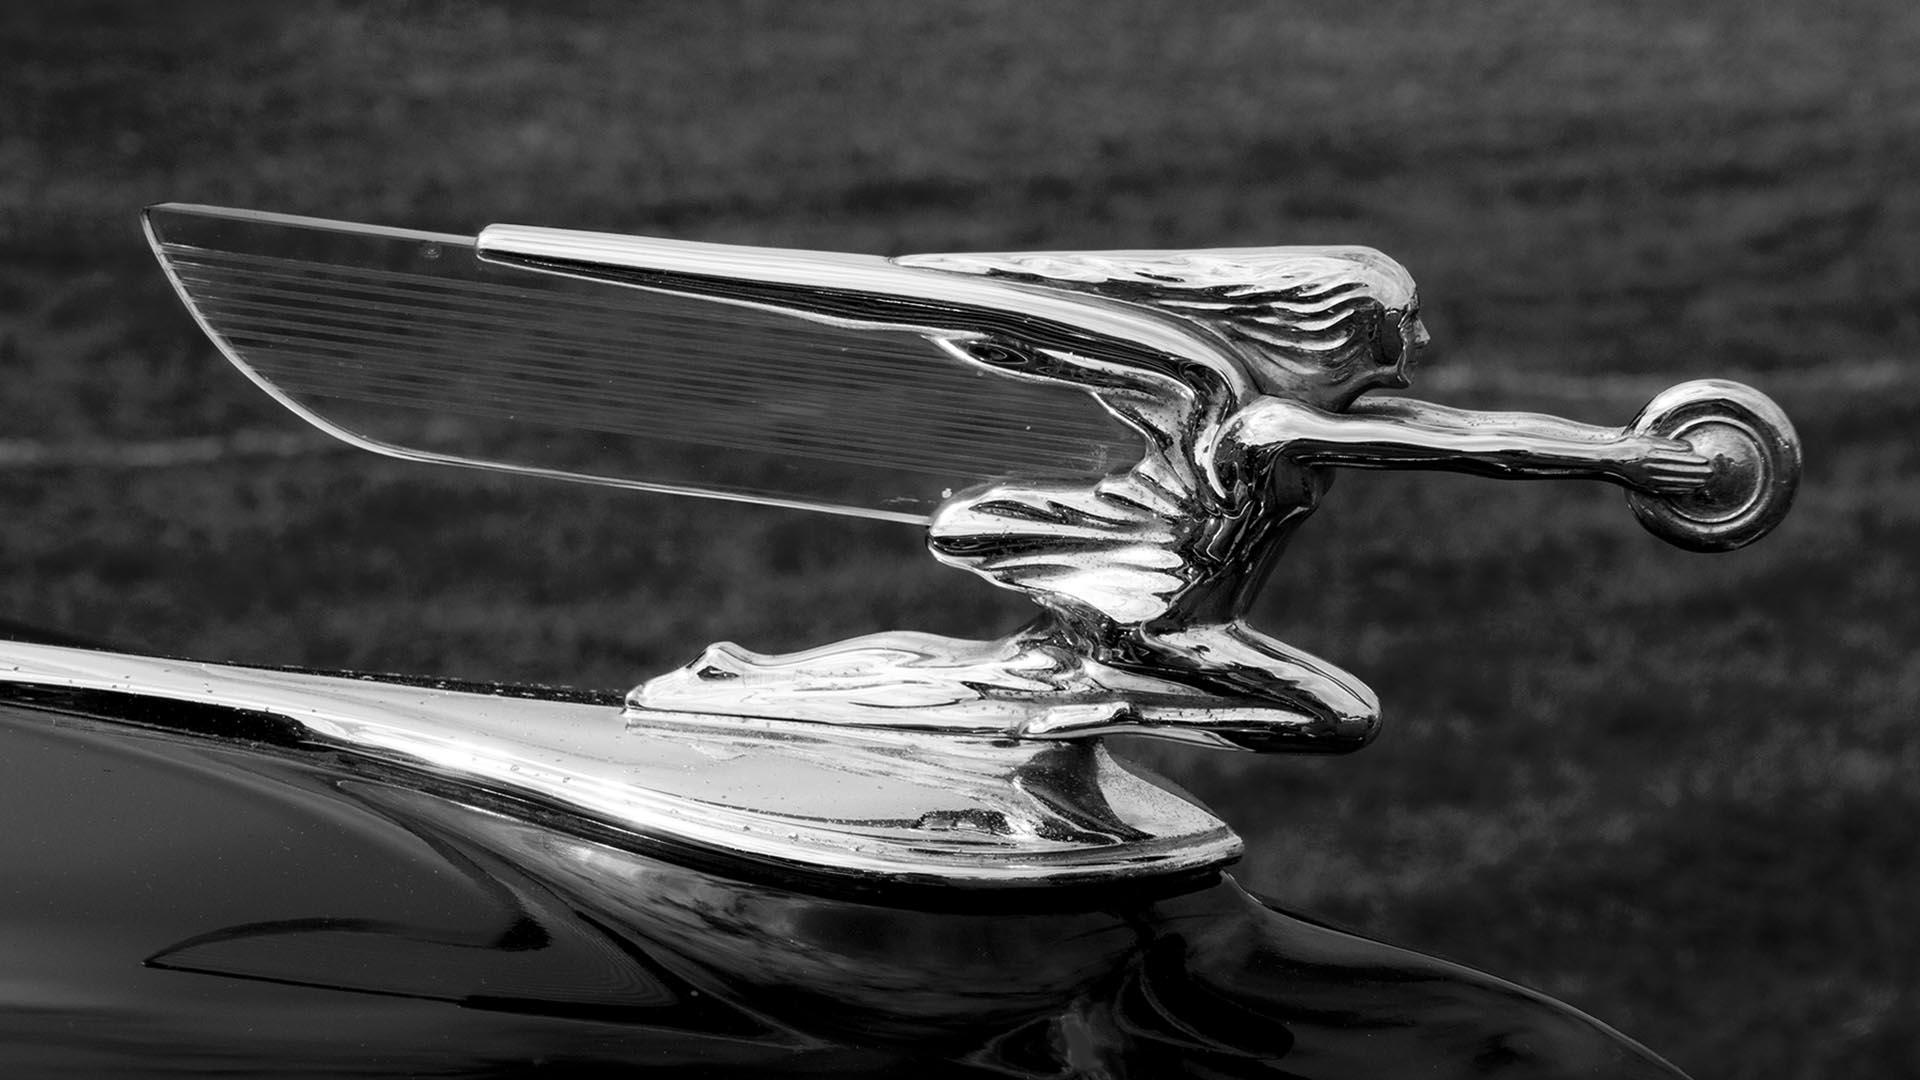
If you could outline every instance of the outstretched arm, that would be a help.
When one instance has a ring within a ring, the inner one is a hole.
[[[1506,478],[1596,478],[1651,492],[1678,493],[1696,489],[1710,477],[1713,465],[1682,442],[1636,434],[1621,428],[1599,427],[1539,414],[1463,410],[1407,398],[1387,397],[1356,402],[1347,413],[1330,413],[1284,399],[1264,398],[1247,405],[1229,422],[1221,447],[1223,452],[1275,451],[1303,464],[1388,469],[1440,469]]]

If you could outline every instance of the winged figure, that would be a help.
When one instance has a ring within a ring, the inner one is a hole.
[[[1243,615],[1295,530],[1317,507],[1336,467],[1437,468],[1509,477],[1598,477],[1654,494],[1683,494],[1706,484],[1714,465],[1683,441],[1534,414],[1464,411],[1409,399],[1361,396],[1409,386],[1412,364],[1429,342],[1412,278],[1397,262],[1368,247],[1321,247],[1203,251],[928,255],[897,258],[898,265],[1055,291],[1148,314],[1189,333],[1199,346],[1180,355],[1107,352],[1031,342],[1003,329],[983,333],[966,321],[934,339],[953,356],[1010,378],[1079,386],[1143,438],[1140,460],[1093,482],[1007,480],[956,494],[937,510],[928,528],[935,557],[1032,597],[1044,613],[1008,639],[983,644],[888,633],[781,658],[719,644],[687,669],[643,686],[636,700],[650,708],[711,707],[711,693],[752,698],[765,711],[824,711],[830,719],[909,704],[923,717],[945,715],[957,724],[985,722],[1031,738],[1134,730],[1259,750],[1345,751],[1367,744],[1380,728],[1378,697],[1355,675],[1250,627]]]
[[[893,631],[777,657],[723,643],[629,694],[629,707],[1053,739],[1135,730],[1248,750],[1345,751],[1364,745],[1380,730],[1378,698],[1356,676],[1251,627],[1244,614],[1294,532],[1319,505],[1337,468],[1445,469],[1505,478],[1596,478],[1623,485],[1640,520],[1672,542],[1709,551],[1737,547],[1769,531],[1789,506],[1800,463],[1791,425],[1770,400],[1739,384],[1707,380],[1671,387],[1624,427],[1595,426],[1532,413],[1468,411],[1377,392],[1406,389],[1428,339],[1413,279],[1399,263],[1368,247],[879,256],[794,252],[495,224],[471,239],[205,207],[162,206],[147,214],[153,245],[196,314],[238,366],[315,424],[369,448],[410,458],[923,522],[935,557],[1034,599],[1042,613],[1029,626],[990,642]],[[508,455],[489,458],[424,446],[394,416],[443,426],[448,414],[487,423],[508,447],[567,445],[546,435],[584,431],[631,440],[612,473]]]

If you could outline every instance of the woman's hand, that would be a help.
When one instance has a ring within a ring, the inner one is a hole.
[[[1654,436],[1628,433],[1623,435],[1609,449],[1612,474],[1632,488],[1652,494],[1673,495],[1689,493],[1702,487],[1713,477],[1714,467],[1712,461],[1697,452],[1686,442]]]

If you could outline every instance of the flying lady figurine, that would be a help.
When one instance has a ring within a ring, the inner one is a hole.
[[[499,225],[472,239],[193,207],[157,207],[148,215],[156,249],[196,314],[239,367],[315,424],[365,447],[410,458],[923,522],[934,557],[1031,597],[1042,610],[1033,623],[997,641],[889,631],[787,655],[761,655],[724,642],[628,696],[632,715],[699,713],[1049,740],[1133,731],[1247,750],[1337,752],[1363,747],[1380,729],[1378,698],[1353,674],[1251,628],[1243,614],[1292,536],[1325,496],[1335,468],[1440,469],[1504,478],[1592,478],[1624,486],[1641,521],[1669,542],[1700,550],[1730,550],[1766,534],[1785,514],[1797,483],[1800,451],[1789,421],[1765,395],[1736,383],[1706,379],[1669,388],[1626,427],[1600,427],[1537,414],[1462,410],[1374,392],[1404,388],[1427,337],[1411,275],[1370,247],[876,257],[748,248]],[[462,454],[422,444],[418,412],[627,439],[633,449],[615,469]],[[261,273],[284,273],[299,291],[257,285]],[[260,255],[321,245],[326,258]],[[338,312],[377,301],[378,320]]]
[[[1703,452],[1647,423],[1612,429],[1529,413],[1467,411],[1400,397],[1362,397],[1410,385],[1410,368],[1429,341],[1412,278],[1397,262],[1367,247],[1207,251],[909,256],[898,264],[1049,288],[1154,312],[1191,327],[1211,347],[1197,357],[1150,356],[1122,359],[1033,344],[1006,332],[939,339],[951,355],[1011,378],[1077,385],[1143,438],[1141,460],[1092,482],[1006,480],[956,494],[933,514],[928,537],[935,557],[1033,598],[1044,614],[1008,639],[985,643],[886,633],[789,656],[763,656],[722,643],[686,669],[642,687],[634,702],[647,708],[712,710],[739,692],[760,712],[850,721],[908,700],[923,719],[948,713],[956,726],[992,725],[1029,738],[1131,731],[1257,750],[1347,751],[1367,744],[1380,728],[1377,696],[1355,675],[1253,629],[1243,615],[1294,532],[1318,506],[1337,468],[1440,469],[1506,478],[1591,478],[1612,481],[1648,499],[1700,498],[1719,470],[1741,468],[1718,443]],[[1756,393],[1732,383],[1709,383],[1682,392],[1690,414],[1712,399],[1761,421],[1747,426],[1747,459],[1769,449],[1783,471],[1794,461],[1786,418]],[[1778,515],[1791,491],[1775,477],[1766,515]]]

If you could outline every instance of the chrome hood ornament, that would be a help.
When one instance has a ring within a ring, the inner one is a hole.
[[[189,206],[156,206],[146,216],[152,245],[188,306],[230,359],[261,386],[322,429],[370,449],[406,458],[924,523],[935,558],[1027,595],[1041,608],[1032,624],[993,642],[891,632],[775,657],[723,643],[627,696],[626,722],[636,730],[692,730],[752,740],[782,724],[856,741],[916,732],[902,747],[1060,746],[1110,733],[1142,733],[1244,750],[1338,752],[1362,747],[1380,731],[1378,699],[1355,675],[1251,628],[1243,613],[1294,532],[1318,506],[1335,469],[1445,469],[1499,478],[1594,478],[1624,486],[1639,520],[1664,540],[1701,551],[1728,550],[1762,537],[1787,512],[1799,474],[1799,446],[1787,417],[1758,390],[1714,379],[1673,386],[1624,427],[1596,426],[1543,415],[1468,411],[1374,392],[1405,388],[1427,338],[1412,277],[1388,256],[1360,247],[877,257],[744,248],[502,225],[468,238]],[[1216,863],[1224,850],[1204,827],[1180,827],[1210,852],[1181,865]]]

